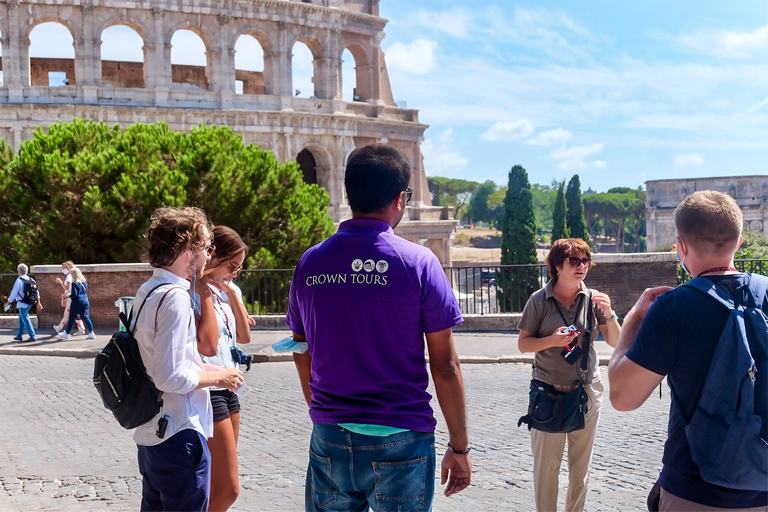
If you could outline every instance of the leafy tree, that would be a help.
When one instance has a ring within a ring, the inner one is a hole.
[[[552,238],[551,240],[553,244],[556,240],[570,237],[570,232],[566,223],[566,217],[567,213],[564,190],[565,183],[564,181],[559,184],[552,218],[553,219]]]
[[[743,243],[735,255],[735,259],[764,259],[768,258],[768,238],[761,234],[747,229],[742,231]]]
[[[584,208],[582,204],[581,195],[580,182],[578,174],[575,174],[568,183],[565,198],[567,208],[566,219],[566,223],[571,238],[578,238],[583,240],[592,246],[591,238],[588,231],[584,214]]]
[[[502,232],[501,265],[525,264],[530,265],[537,265],[536,237],[535,222],[531,190],[526,170],[522,166],[516,165],[509,171],[507,192],[504,202],[504,212],[502,220]],[[529,266],[513,268],[502,268],[499,273],[498,283],[502,312],[521,311],[530,294],[537,288],[538,268]]]
[[[226,127],[196,127],[188,135],[171,131],[166,124],[135,124],[123,129],[96,122],[77,120],[50,125],[47,134],[40,130],[25,142],[0,186],[0,190],[9,190],[0,209],[0,218],[8,218],[7,204],[13,205],[10,226],[2,226],[25,261],[52,262],[70,259],[84,263],[125,262],[138,261],[141,251],[140,240],[152,213],[159,206],[197,206],[205,209],[214,223],[226,224],[242,234],[250,249],[250,266],[294,265],[303,250],[326,237],[333,231],[332,220],[326,213],[329,202],[327,193],[313,185],[305,185],[295,163],[279,164],[272,153],[244,145],[241,138]]]
[[[11,168],[14,157],[12,148],[6,144],[4,140],[0,138],[0,271],[10,272],[18,262],[18,249],[14,244],[11,234],[14,223],[19,220],[11,199],[15,192],[15,184],[10,180]]]
[[[604,193],[592,194],[583,198],[583,204],[586,217],[590,219],[598,219],[606,233],[615,239],[616,252],[624,252],[624,246],[627,235],[626,230],[628,223],[632,222],[632,248],[639,251],[641,239],[639,235],[644,229],[644,219],[645,195],[643,191],[629,189],[629,192],[616,193],[611,191]]]
[[[496,227],[497,229],[501,227],[504,208],[504,201],[507,191],[507,186],[501,186],[490,195],[488,199],[488,206],[490,213],[490,225]]]
[[[541,234],[553,230],[553,207],[556,197],[556,186],[551,185],[546,185],[534,184],[530,187],[533,198],[534,210],[536,222],[537,233]]]
[[[459,179],[455,179],[442,177],[427,177],[428,185],[433,197],[433,205],[450,206],[454,209],[453,215],[454,219],[461,219],[460,211],[467,205],[473,193],[479,185],[477,182]]]
[[[468,208],[467,215],[471,222],[491,222],[491,211],[489,207],[488,201],[492,193],[496,191],[497,187],[495,183],[491,180],[487,180],[476,188],[470,199]]]

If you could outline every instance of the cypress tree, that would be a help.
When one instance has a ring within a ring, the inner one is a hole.
[[[534,265],[538,263],[536,248],[536,230],[533,200],[526,170],[522,166],[516,165],[509,171],[507,192],[504,200],[501,227],[502,232],[501,265],[525,264]],[[501,312],[521,311],[530,294],[538,287],[538,268],[534,266],[529,267],[501,268],[498,278]]]
[[[568,183],[565,198],[567,208],[566,219],[566,224],[572,238],[578,238],[583,240],[592,247],[592,243],[589,234],[585,217],[583,204],[581,199],[580,182],[578,174],[575,174]]]
[[[553,215],[553,225],[551,242],[554,243],[556,240],[570,237],[570,232],[566,224],[566,219],[567,211],[564,191],[565,183],[564,181],[560,183],[554,206]]]

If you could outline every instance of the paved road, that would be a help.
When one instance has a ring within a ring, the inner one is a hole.
[[[129,432],[123,430],[101,405],[90,382],[92,367],[91,359],[0,355],[0,419],[0,510],[63,510],[67,511],[138,510],[141,483],[136,464],[136,449]],[[435,511],[460,511],[533,510],[532,463],[527,430],[517,427],[517,420],[526,408],[529,366],[521,364],[464,364],[463,371],[467,392],[474,467],[473,486],[452,498],[436,496]],[[298,511],[303,509],[303,489],[310,424],[292,363],[257,364],[245,379],[251,391],[243,398],[242,431],[239,448],[242,492],[232,511]],[[587,510],[643,510],[647,490],[659,472],[670,397],[665,393],[663,400],[654,395],[642,408],[631,413],[617,413],[605,399],[587,502]],[[442,447],[447,440],[445,424],[438,411],[437,443]],[[561,484],[561,507],[564,492]]]

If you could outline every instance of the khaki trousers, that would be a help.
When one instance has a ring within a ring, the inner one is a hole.
[[[585,386],[589,399],[584,429],[568,433],[548,433],[531,429],[531,443],[534,462],[534,481],[536,508],[538,512],[555,512],[557,508],[559,473],[566,442],[568,446],[567,460],[568,470],[568,487],[565,499],[565,512],[583,512],[585,501],[595,435],[599,421],[603,392],[602,382],[594,382]],[[569,391],[558,386],[554,386],[560,391]]]
[[[659,512],[684,512],[697,511],[701,512],[712,511],[755,512],[763,512],[768,511],[768,507],[740,508],[736,509],[711,507],[686,500],[668,492],[666,492],[662,487],[661,491]]]

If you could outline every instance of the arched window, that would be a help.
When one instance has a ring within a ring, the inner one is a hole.
[[[144,77],[144,55],[143,48],[144,42],[141,36],[133,29],[125,25],[114,25],[104,30],[101,35],[101,52],[102,82],[111,85],[116,88],[145,88]]]
[[[63,24],[56,22],[45,22],[34,27],[30,33],[30,45],[29,49],[30,61],[30,85],[35,86],[47,86],[56,87],[76,84],[75,65],[75,53],[73,36]]]
[[[171,40],[171,50],[172,82],[181,84],[190,89],[208,90],[206,47],[201,37],[192,31],[182,29],[176,31]]]
[[[292,82],[293,96],[301,98],[309,98],[315,96],[314,74],[314,58],[312,53],[308,46],[304,43],[299,41],[294,44],[292,51]]]
[[[307,149],[303,149],[297,156],[296,160],[303,174],[304,181],[309,184],[317,184],[317,177],[316,162],[312,153]]]
[[[357,80],[354,57],[348,49],[345,49],[342,55],[342,65],[341,69],[342,75],[342,96],[344,101],[356,101],[360,100],[360,96],[357,93]]]
[[[264,65],[264,53],[261,45],[256,38],[250,35],[241,35],[237,40],[235,46],[235,66],[236,94],[265,94]]]

